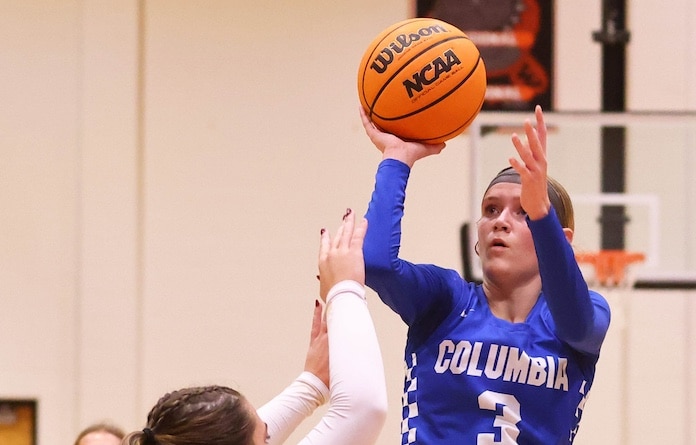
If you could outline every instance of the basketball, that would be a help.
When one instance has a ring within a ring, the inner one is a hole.
[[[446,22],[430,18],[415,18],[399,22],[382,31],[369,45],[360,62],[358,74],[358,91],[361,104],[374,124],[386,132],[396,135],[405,140],[427,143],[440,143],[459,135],[468,127],[481,110],[486,92],[486,71],[479,50],[463,31]]]

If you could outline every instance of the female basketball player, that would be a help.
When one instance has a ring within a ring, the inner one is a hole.
[[[367,224],[364,219],[355,226],[354,215],[349,210],[334,238],[322,230],[319,256],[320,296],[326,303],[326,322],[322,322],[321,305],[317,304],[314,315],[311,343],[304,372],[285,390],[257,412],[240,393],[227,387],[213,386],[181,389],[163,396],[149,412],[146,429],[129,434],[122,443],[129,445],[254,445],[283,443],[298,424],[329,397],[331,402],[328,411],[300,444],[327,445],[374,444],[386,418],[386,388],[379,346],[365,300],[362,246]],[[327,387],[330,373],[330,392]],[[325,340],[328,328],[328,346]]]
[[[547,177],[546,130],[541,107],[535,108],[536,126],[525,122],[526,142],[513,134],[512,141],[519,158],[509,158],[511,167],[498,173],[484,194],[477,226],[478,237],[477,250],[483,269],[483,284],[465,282],[456,271],[404,261],[398,257],[405,191],[411,168],[418,159],[441,152],[445,144],[427,145],[405,141],[377,129],[362,111],[362,121],[368,137],[383,154],[367,216],[370,226],[365,241],[366,282],[409,326],[405,355],[406,373],[402,429],[402,444],[567,444],[573,442],[592,381],[601,346],[609,325],[610,311],[605,298],[588,289],[575,260],[571,244],[574,226],[572,205],[564,187]]]

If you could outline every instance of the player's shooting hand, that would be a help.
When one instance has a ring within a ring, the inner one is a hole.
[[[361,120],[366,133],[371,141],[383,154],[383,159],[395,159],[407,164],[410,168],[418,160],[422,158],[440,153],[445,147],[446,143],[432,144],[424,144],[419,142],[405,141],[395,135],[385,132],[380,129],[372,122],[361,105],[360,110]]]

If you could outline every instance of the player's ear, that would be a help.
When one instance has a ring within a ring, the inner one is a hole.
[[[564,232],[566,238],[570,244],[572,244],[574,233],[574,232],[572,229],[568,228],[563,228],[563,232]]]

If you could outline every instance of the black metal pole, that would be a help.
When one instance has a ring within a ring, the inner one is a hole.
[[[626,0],[604,0],[602,8],[602,30],[593,33],[593,39],[602,45],[602,111],[611,112],[625,112],[625,51],[630,35],[626,28]],[[605,193],[621,193],[625,191],[625,126],[602,126],[601,155],[601,191]],[[621,249],[625,248],[625,226],[627,221],[624,205],[604,205],[601,209],[600,223],[601,227],[601,249]]]
[[[593,34],[593,39],[602,44],[602,111],[611,112],[625,112],[625,49],[630,34],[625,30],[626,0],[602,0],[602,29]],[[607,193],[621,193],[625,191],[625,126],[603,126],[601,145],[601,191]],[[604,205],[601,209],[600,223],[601,227],[601,250],[625,250],[625,226],[627,222],[624,205]],[[622,332],[621,364],[625,373],[629,372],[627,365],[628,360],[627,343],[628,331],[624,328]],[[629,392],[627,386],[628,375],[623,375],[621,385],[621,403],[627,406],[630,402]],[[621,428],[621,444],[628,444],[628,425],[624,415],[620,418]]]

